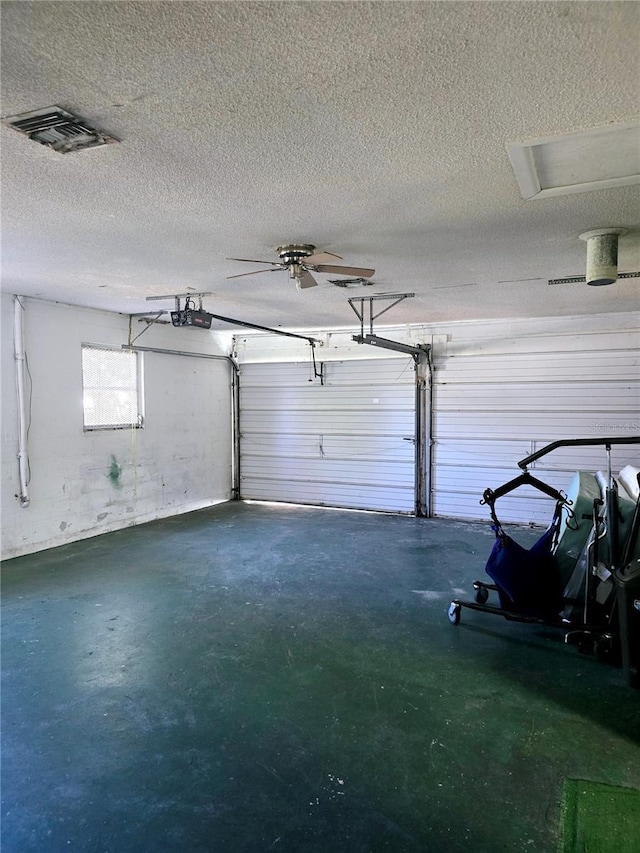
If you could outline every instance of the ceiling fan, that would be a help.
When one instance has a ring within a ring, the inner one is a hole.
[[[288,244],[276,248],[280,261],[271,261],[231,258],[227,260],[255,263],[269,264],[271,269],[254,271],[227,277],[231,279],[263,272],[270,272],[288,270],[289,278],[295,281],[298,289],[313,287],[318,284],[311,272],[326,273],[367,278],[374,275],[375,269],[336,265],[330,261],[343,259],[339,256],[329,252],[315,253],[315,246],[308,244]]]

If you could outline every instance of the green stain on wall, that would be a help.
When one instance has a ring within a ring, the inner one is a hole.
[[[113,486],[117,488],[122,488],[122,484],[121,479],[122,470],[116,459],[113,454],[111,457],[111,462],[109,467],[108,476]]]

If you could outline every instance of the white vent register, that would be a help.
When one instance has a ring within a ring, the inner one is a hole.
[[[58,106],[50,106],[3,119],[2,123],[24,134],[32,140],[50,148],[59,153],[68,153],[84,150],[118,142],[118,140],[91,126],[83,120]]]

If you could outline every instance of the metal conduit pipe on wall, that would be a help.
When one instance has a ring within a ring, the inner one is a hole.
[[[19,296],[15,295],[14,300],[14,347],[16,370],[16,379],[19,431],[18,436],[18,452],[19,480],[20,490],[17,496],[21,507],[27,507],[30,502],[28,491],[29,471],[29,466],[27,450],[27,436],[28,428],[25,401],[25,365],[24,332],[24,307]]]

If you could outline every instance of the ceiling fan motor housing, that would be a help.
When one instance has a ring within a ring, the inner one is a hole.
[[[282,263],[287,265],[292,264],[300,265],[306,257],[312,256],[315,250],[315,246],[308,244],[289,244],[279,247],[276,250],[280,258]]]

